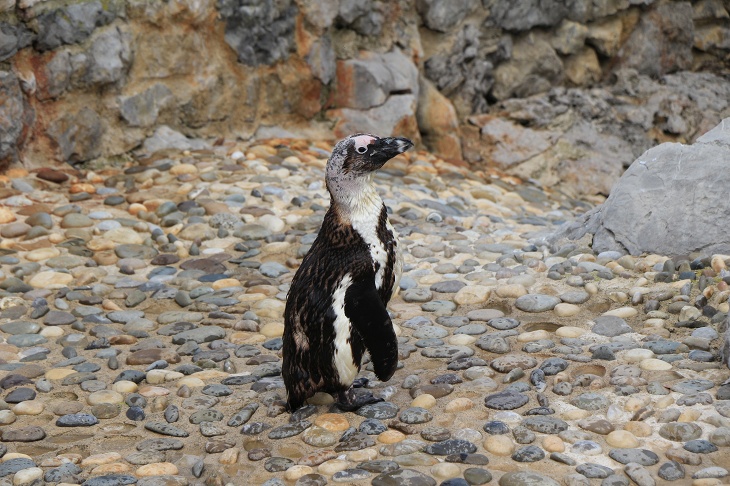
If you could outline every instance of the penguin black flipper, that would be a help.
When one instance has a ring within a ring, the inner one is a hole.
[[[385,306],[375,286],[373,278],[364,278],[353,282],[348,289],[345,296],[345,313],[358,335],[369,352],[375,373],[382,382],[390,379],[396,370],[398,358],[397,338],[394,331],[392,323]]]

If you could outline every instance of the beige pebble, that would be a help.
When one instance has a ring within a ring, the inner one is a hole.
[[[42,271],[33,276],[28,283],[35,288],[43,288],[53,290],[65,287],[72,282],[74,278],[71,274],[52,271]]]
[[[522,333],[517,336],[517,342],[532,342],[544,339],[550,339],[550,334],[545,330],[536,330],[534,331],[526,332]]]
[[[282,337],[284,330],[284,325],[280,323],[276,322],[268,323],[261,327],[259,332],[266,337],[269,338]]]
[[[4,462],[8,461],[12,459],[24,458],[25,459],[34,459],[30,456],[22,453],[12,452],[7,452],[1,459],[0,457],[0,462]]]
[[[685,321],[696,320],[702,316],[702,312],[698,309],[696,307],[687,305],[682,308],[679,315],[679,321]]]
[[[672,369],[672,365],[665,361],[658,359],[652,358],[641,361],[639,365],[641,369],[649,371],[666,371]]]
[[[170,390],[162,387],[154,386],[144,385],[139,387],[137,393],[145,397],[151,397],[164,396],[170,394]]]
[[[629,350],[625,351],[621,356],[623,360],[629,363],[639,363],[644,360],[649,359],[654,357],[654,353],[649,349],[636,348]]]
[[[519,284],[507,284],[505,285],[501,285],[495,288],[495,292],[499,298],[517,298],[527,294],[527,289],[523,285]]]
[[[182,163],[180,164],[174,165],[169,169],[169,173],[176,176],[186,174],[198,174],[198,169],[195,165],[188,163]]]
[[[207,369],[202,371],[194,373],[188,376],[198,378],[202,380],[220,379],[228,377],[229,375],[228,373],[221,371],[217,369]]]
[[[371,448],[361,449],[363,450],[349,452],[346,456],[347,460],[354,462],[361,462],[373,460],[377,458],[378,454],[377,450]]]
[[[555,333],[557,337],[575,338],[580,336],[588,332],[587,330],[579,327],[571,326],[562,326],[557,329]]]
[[[40,400],[28,400],[17,404],[13,406],[12,410],[15,415],[38,415],[43,412],[44,408],[44,403]]]
[[[223,451],[219,459],[219,464],[236,464],[238,460],[239,454],[239,449],[234,447],[235,448],[230,448]]]
[[[635,421],[630,421],[624,424],[624,430],[631,433],[637,437],[649,437],[652,433],[652,429],[650,425],[645,422]]]
[[[116,392],[125,394],[128,393],[132,393],[136,392],[139,388],[137,384],[131,381],[123,380],[113,383],[111,389]]]
[[[582,419],[587,418],[593,415],[593,412],[580,409],[574,408],[572,409],[568,409],[563,411],[560,415],[562,419],[570,421],[571,420],[578,420]]]
[[[284,479],[288,481],[295,481],[305,475],[313,473],[314,471],[312,467],[303,465],[294,465],[286,470],[284,473]]]
[[[514,451],[514,445],[511,439],[504,435],[491,435],[484,440],[484,448],[491,453],[500,456],[510,456]]]
[[[179,380],[176,384],[178,387],[187,386],[191,388],[195,388],[204,387],[205,383],[202,379],[195,377],[188,376]]]
[[[92,406],[95,405],[105,403],[115,404],[124,402],[124,398],[122,394],[116,391],[112,390],[99,390],[101,391],[92,392],[87,398],[87,403]]]
[[[317,472],[328,476],[347,469],[353,465],[349,462],[341,459],[331,459],[320,464],[317,468]]]
[[[184,374],[176,371],[168,370],[150,370],[146,375],[145,380],[150,384],[160,384],[166,382],[170,382],[178,380],[186,376]]]
[[[238,279],[232,278],[228,278],[224,279],[218,280],[211,284],[211,287],[216,290],[232,287],[240,287],[241,283]]]
[[[13,222],[17,219],[13,211],[9,208],[0,206],[0,224],[4,224]]]
[[[130,471],[131,467],[124,463],[116,462],[100,465],[96,467],[91,470],[91,475],[93,476],[111,474],[117,474],[126,473]]]
[[[717,306],[718,311],[720,312],[729,313],[730,311],[730,303],[728,302],[723,302]]]
[[[115,452],[110,452],[108,453],[103,453],[92,455],[82,459],[81,464],[82,467],[96,466],[106,464],[113,463],[118,461],[122,459],[121,453]]]
[[[635,316],[638,314],[638,310],[632,307],[623,307],[615,309],[603,313],[604,316],[613,316],[623,318],[630,318]]]
[[[610,446],[618,448],[634,448],[638,447],[640,443],[638,439],[630,432],[625,430],[614,430],[608,434],[605,438],[606,441]]]
[[[46,248],[41,248],[34,250],[30,251],[25,255],[25,259],[29,261],[37,262],[46,260],[60,255],[60,251],[54,247],[50,247]]]
[[[52,339],[60,337],[64,335],[64,329],[59,326],[46,326],[40,330],[39,334],[44,337]]]
[[[617,291],[613,291],[608,293],[608,295],[609,299],[616,303],[623,303],[627,301],[629,297],[627,293],[625,292]]]
[[[449,478],[456,477],[460,475],[460,468],[454,463],[445,462],[443,463],[436,464],[431,467],[430,471],[432,475],[438,478],[444,479]]]
[[[456,335],[450,336],[448,340],[449,344],[454,345],[460,345],[467,346],[477,341],[477,339],[475,336],[464,334],[458,334]]]
[[[722,480],[718,478],[701,478],[697,479],[693,479],[691,486],[717,486],[723,484]]]
[[[543,438],[542,443],[543,448],[548,452],[564,452],[565,448],[564,442],[560,437],[548,435]]]
[[[659,409],[664,409],[674,404],[675,402],[674,398],[670,395],[666,395],[656,400],[654,406]]]
[[[581,310],[579,306],[573,304],[567,303],[558,303],[553,310],[557,316],[562,317],[571,317],[577,315]]]
[[[140,466],[135,472],[136,475],[141,477],[154,476],[174,475],[178,474],[178,469],[176,465],[172,463],[168,462],[160,462],[158,463],[152,463]]]
[[[474,403],[471,399],[464,397],[460,397],[450,401],[446,406],[444,410],[448,413],[452,413],[464,411],[474,408]]]
[[[426,409],[430,409],[436,405],[436,399],[432,395],[428,394],[422,394],[413,399],[410,406],[417,407],[421,407]]]
[[[479,285],[469,285],[459,290],[453,297],[453,302],[459,305],[467,305],[484,303],[488,300],[492,287],[490,287]]]
[[[344,414],[324,413],[326,414],[318,415],[314,422],[318,426],[329,431],[337,432],[340,431],[344,431],[348,429],[350,425]]]
[[[687,408],[682,411],[676,422],[696,422],[699,418],[702,412],[700,410],[693,408]]]
[[[716,273],[720,273],[722,270],[727,269],[727,264],[726,266],[725,260],[728,256],[720,255],[713,255],[711,259],[711,267]]]
[[[584,290],[588,293],[592,295],[594,295],[598,293],[598,287],[595,283],[591,282],[589,282],[584,286]]]
[[[118,244],[106,238],[95,237],[86,244],[87,248],[97,253],[102,252],[113,250]]]
[[[46,379],[54,381],[55,380],[61,380],[66,377],[72,374],[76,373],[76,371],[72,369],[60,368],[56,368],[47,371],[44,376]]]
[[[377,440],[382,443],[387,444],[391,444],[395,443],[400,442],[406,438],[405,434],[401,432],[396,430],[391,429],[385,431],[378,435]]]
[[[109,230],[104,234],[104,238],[118,244],[142,244],[146,240],[144,236],[136,231],[132,228],[124,227],[120,227]]]
[[[624,410],[631,412],[634,412],[649,404],[651,402],[651,398],[648,396],[630,396],[627,400],[624,406]]]
[[[644,325],[648,327],[654,327],[659,328],[664,327],[665,323],[665,320],[660,318],[649,318],[644,321]]]
[[[32,483],[32,482],[43,479],[44,472],[42,468],[38,467],[32,467],[17,471],[13,477],[13,485],[18,486]]]
[[[10,410],[0,410],[0,425],[8,425],[14,423],[17,419],[15,414]]]
[[[122,308],[115,303],[115,302],[108,299],[104,299],[102,302],[102,307],[106,310],[113,311],[118,310],[122,310]]]

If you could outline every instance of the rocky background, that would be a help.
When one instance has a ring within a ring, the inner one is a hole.
[[[19,163],[30,169],[55,163],[110,165],[151,140],[181,141],[180,133],[193,137],[250,139],[288,136],[327,139],[357,130],[410,136],[449,161],[465,161],[475,167],[491,166],[572,194],[606,194],[627,165],[651,146],[664,141],[691,142],[730,114],[728,71],[730,51],[730,0],[577,0],[279,0],[266,2],[251,0],[0,0],[0,159],[4,165]]]

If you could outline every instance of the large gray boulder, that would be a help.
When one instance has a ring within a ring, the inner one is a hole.
[[[724,222],[730,211],[730,200],[727,196],[730,185],[730,118],[726,118],[717,126],[702,136],[693,144],[664,143],[647,151],[630,166],[615,185],[605,203],[588,212],[575,222],[565,224],[551,240],[555,242],[563,238],[578,239],[590,233],[593,237],[593,249],[598,252],[616,250],[632,254],[653,253],[671,256],[686,255],[693,252],[730,254],[730,235]]]

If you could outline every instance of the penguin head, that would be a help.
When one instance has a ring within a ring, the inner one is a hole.
[[[347,186],[357,186],[359,182],[369,181],[373,172],[383,166],[387,161],[411,148],[414,143],[409,140],[401,137],[388,137],[380,138],[374,135],[357,133],[341,140],[336,144],[328,161],[326,169],[326,178],[327,186],[331,193],[335,190],[340,191],[347,190]]]

